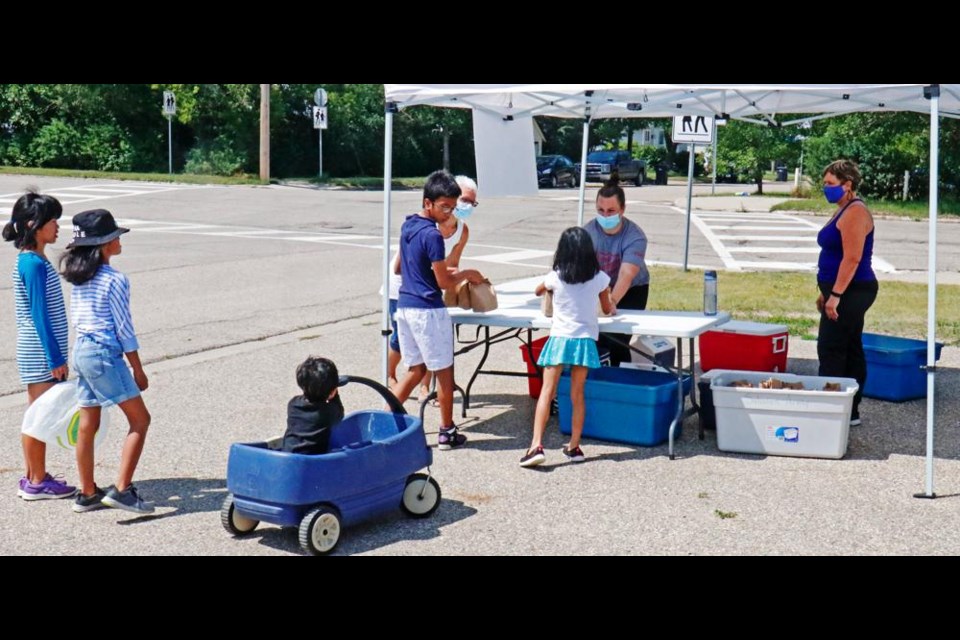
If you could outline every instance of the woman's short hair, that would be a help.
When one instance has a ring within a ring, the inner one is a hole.
[[[824,170],[823,175],[829,173],[833,175],[842,182],[850,181],[852,186],[852,191],[858,191],[862,180],[862,176],[858,166],[855,162],[847,159],[839,159],[829,164]]]

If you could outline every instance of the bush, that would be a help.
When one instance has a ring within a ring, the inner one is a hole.
[[[234,149],[228,139],[222,136],[211,142],[200,142],[188,152],[184,172],[192,174],[218,175],[229,176],[241,174],[245,160],[244,155]]]
[[[633,155],[634,158],[645,160],[647,167],[655,167],[667,159],[667,152],[666,148],[649,145],[634,146]]]
[[[130,171],[132,167],[132,149],[125,132],[115,123],[106,123],[90,125],[81,132],[72,125],[60,120],[54,120],[41,128],[33,140],[25,157],[26,163],[41,167],[76,168],[109,171]]]
[[[78,167],[80,154],[80,134],[71,126],[58,118],[41,127],[32,141],[26,155],[27,163],[39,167]]]

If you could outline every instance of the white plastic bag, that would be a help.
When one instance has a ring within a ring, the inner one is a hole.
[[[43,394],[29,407],[24,416],[21,432],[44,442],[70,451],[75,450],[79,426],[80,408],[77,401],[77,383],[75,379],[55,385]],[[101,412],[101,423],[95,438],[94,446],[98,447],[105,437],[109,424],[109,411],[105,409]]]

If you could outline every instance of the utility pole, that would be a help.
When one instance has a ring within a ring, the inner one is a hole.
[[[270,175],[270,84],[260,84],[261,93],[260,108],[260,179],[264,181],[269,181]]]

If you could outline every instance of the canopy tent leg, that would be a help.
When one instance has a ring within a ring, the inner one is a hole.
[[[393,117],[398,110],[397,103],[388,101],[385,106],[384,161],[384,179],[383,236],[382,275],[383,292],[382,309],[382,327],[381,332],[383,339],[382,366],[382,377],[384,386],[389,384],[388,368],[389,348],[389,341],[392,327],[389,309],[389,286],[391,262],[390,242],[391,228],[392,160]]]
[[[933,85],[924,88],[924,96],[930,100],[930,134],[929,209],[928,256],[927,361],[926,367],[927,379],[926,474],[925,493],[914,494],[914,497],[931,499],[936,497],[933,482],[933,461],[935,406],[936,343],[936,292],[937,270],[937,230],[939,151],[939,85]]]
[[[579,191],[578,226],[583,226],[584,222],[584,207],[588,145],[589,129],[590,127],[589,106],[583,124],[583,134]]]

